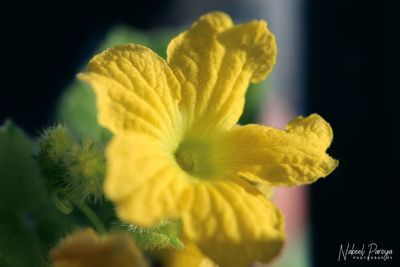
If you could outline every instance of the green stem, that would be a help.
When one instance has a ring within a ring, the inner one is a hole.
[[[98,233],[102,234],[106,234],[107,232],[106,228],[100,219],[97,215],[86,203],[75,200],[73,199],[71,200],[76,207],[80,209],[82,213],[84,213],[87,218],[92,224],[94,226]]]

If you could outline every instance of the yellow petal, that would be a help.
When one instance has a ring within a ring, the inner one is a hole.
[[[317,114],[312,114],[306,118],[299,116],[290,122],[289,123],[286,128],[287,132],[300,136],[305,139],[316,147],[318,147],[324,151],[329,147],[332,141],[333,137],[333,132],[331,127],[322,117]]]
[[[267,199],[273,199],[273,198],[275,194],[275,188],[270,184],[266,182],[262,182],[264,183],[256,183],[255,186]]]
[[[180,86],[173,73],[164,60],[159,57],[149,49],[138,45],[129,44],[111,48],[95,56],[89,63],[87,73],[77,76],[82,80],[90,83],[96,94],[98,118],[100,124],[115,133],[127,131],[139,131],[159,138],[171,135],[173,130],[179,123],[178,103],[180,99]]]
[[[161,253],[162,260],[163,266],[168,267],[181,267],[185,266],[190,267],[217,267],[217,265],[210,259],[202,253],[199,249],[195,244],[191,242],[185,241],[185,248],[183,249],[166,250]]]
[[[190,202],[191,194],[191,189],[189,186],[189,180],[186,173],[182,171],[175,161],[172,154],[158,141],[146,135],[130,133],[116,135],[109,145],[106,152],[107,164],[106,176],[104,188],[106,196],[114,202],[116,206],[118,216],[124,221],[144,226],[152,226],[158,224],[162,219],[177,218],[183,212]]]
[[[232,22],[228,15],[220,12],[215,12],[204,15],[192,25],[191,29],[179,35],[170,42],[167,50],[168,62],[182,86],[182,99],[181,104],[194,131],[206,131],[210,128],[218,126],[228,128],[235,124],[241,115],[244,104],[244,98],[249,82],[258,82],[264,79],[271,70],[276,58],[276,45],[274,36],[267,28],[266,21],[253,21],[233,27]]]
[[[55,267],[108,267],[112,266],[125,267],[144,267],[148,266],[142,254],[138,249],[132,239],[128,235],[120,234],[113,234],[103,237],[99,237],[91,228],[74,233],[61,242],[56,248],[52,250],[50,256]]]
[[[246,178],[258,182],[265,180],[274,185],[283,185],[290,186],[311,183],[319,178],[324,177],[331,173],[338,166],[338,161],[330,157],[326,152],[332,140],[333,136],[331,127],[323,118],[316,114],[313,114],[306,118],[299,117],[290,122],[286,130],[280,130],[269,127],[257,125],[253,125],[241,126],[233,129],[224,136],[221,145],[226,153],[221,161],[228,171],[237,173]]]
[[[231,181],[200,183],[196,186],[193,200],[190,212],[183,215],[183,228],[185,236],[198,245],[201,251],[221,267],[238,267],[248,266],[254,261],[268,262],[273,258],[278,255],[282,247],[284,238],[282,217],[277,208],[257,190],[245,182],[231,177]]]

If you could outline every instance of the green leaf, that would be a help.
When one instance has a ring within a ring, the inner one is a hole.
[[[96,53],[108,48],[112,47],[116,45],[121,45],[129,43],[135,43],[147,46],[149,45],[150,41],[149,35],[129,27],[120,25],[113,28],[108,32],[104,40],[100,44]]]
[[[65,90],[65,92],[62,96],[58,105],[57,115],[57,119],[69,129],[77,136],[90,136],[97,140],[107,140],[111,135],[108,130],[101,127],[97,122],[96,113],[95,96],[89,85],[86,84],[78,80],[74,80]]]
[[[250,85],[246,93],[246,101],[243,113],[239,120],[239,124],[247,124],[256,123],[260,122],[260,117],[262,110],[263,105],[263,101],[265,101],[266,97],[266,83],[264,82],[262,83],[254,84],[250,84]]]
[[[43,198],[44,194],[42,186],[39,181],[40,173],[38,168],[32,156],[33,146],[31,142],[22,131],[10,122],[6,122],[6,124],[0,128],[0,193],[1,197],[0,208],[0,258],[3,266],[40,266],[44,259],[42,255],[43,247],[35,233],[36,222],[33,217],[43,203]]]
[[[175,30],[169,30],[165,29],[156,31],[148,32],[143,32],[127,26],[120,25],[115,27],[108,32],[105,39],[101,43],[98,50],[93,54],[95,54],[105,49],[112,47],[116,45],[121,45],[129,43],[133,43],[142,45],[148,47],[163,58],[166,58],[166,49],[169,42],[175,35],[179,32]]]
[[[0,127],[0,194],[1,198],[0,205],[0,266],[5,267],[34,266],[44,266],[46,259],[48,250],[62,234],[62,232],[67,221],[57,213],[47,197],[47,193],[43,183],[38,165],[33,155],[33,145],[30,139],[16,126],[11,122],[7,121],[4,125]],[[67,227],[64,231],[68,231]]]

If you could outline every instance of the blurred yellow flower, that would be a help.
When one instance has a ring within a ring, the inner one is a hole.
[[[248,84],[262,81],[272,69],[276,59],[276,40],[264,21],[252,21],[234,26],[229,16],[218,11],[201,16],[189,30],[180,34],[171,41],[167,50],[167,62],[145,47],[132,44],[114,47],[99,54],[90,61],[87,73],[80,74],[79,78],[90,83],[96,94],[99,123],[113,132],[114,136],[106,151],[107,167],[104,187],[106,196],[115,203],[118,216],[124,221],[144,226],[152,226],[164,219],[182,219],[184,237],[198,245],[199,249],[221,267],[247,266],[255,260],[268,262],[280,252],[284,238],[282,217],[279,211],[254,185],[266,182],[271,186],[282,185],[290,186],[309,183],[327,175],[337,166],[337,162],[325,153],[332,140],[332,131],[328,123],[315,114],[306,118],[298,117],[284,130],[258,125],[237,126],[237,122],[243,110]]]
[[[110,267],[114,266],[123,267],[144,267],[148,266],[141,253],[136,246],[129,235],[119,234],[112,234],[108,236],[100,237],[91,229],[86,229],[74,233],[61,242],[50,254],[54,267]]]
[[[164,267],[180,267],[184,266],[197,267],[218,267],[212,260],[205,256],[194,243],[187,241],[185,249],[171,249],[163,251],[160,254],[162,261]]]

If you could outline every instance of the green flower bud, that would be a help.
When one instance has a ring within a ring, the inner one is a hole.
[[[56,191],[58,196],[62,195],[66,199],[59,200],[64,202],[70,199],[76,199],[80,201],[94,200],[95,201],[101,198],[103,194],[102,187],[105,166],[104,147],[88,137],[78,141],[64,126],[61,125],[47,129],[39,139],[38,147],[39,149],[38,153],[39,161],[51,191]]]

